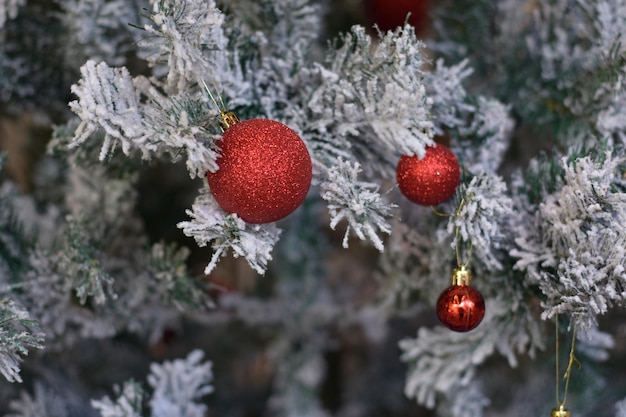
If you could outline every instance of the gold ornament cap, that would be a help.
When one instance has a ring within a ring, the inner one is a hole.
[[[240,121],[234,112],[229,112],[225,110],[222,110],[220,114],[221,115],[221,119],[220,124],[222,131],[225,131],[230,127]]]
[[[466,286],[471,284],[472,276],[471,271],[467,268],[465,264],[462,264],[457,267],[459,268],[454,269],[451,276],[452,286]]]
[[[551,413],[551,417],[570,417],[570,411],[564,408],[562,404],[557,408],[552,409]]]

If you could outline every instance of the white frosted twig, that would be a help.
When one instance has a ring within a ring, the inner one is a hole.
[[[186,236],[193,237],[199,246],[203,247],[210,243],[214,251],[210,262],[205,269],[205,273],[209,274],[215,267],[220,257],[225,256],[228,250],[232,249],[235,257],[243,256],[254,270],[260,274],[264,274],[268,261],[272,259],[271,252],[281,232],[274,223],[264,224],[251,224],[247,223],[234,214],[228,214],[219,207],[209,190],[205,189],[198,197],[192,207],[187,213],[193,220],[181,222],[177,225]]]
[[[78,96],[78,100],[69,103],[69,107],[80,117],[81,121],[71,142],[71,146],[77,146],[83,144],[87,138],[101,128],[105,130],[105,138],[100,155],[100,159],[104,160],[117,142],[121,143],[122,151],[128,155],[131,149],[141,145],[144,156],[156,150],[155,146],[145,143],[148,136],[143,122],[140,106],[139,93],[134,87],[134,82],[126,68],[112,68],[103,62],[98,64],[90,60],[81,67],[81,78],[78,84],[72,86],[72,92]]]
[[[488,268],[500,269],[501,265],[495,253],[497,249],[494,244],[502,237],[501,225],[512,212],[512,200],[507,194],[507,187],[503,180],[494,174],[483,173],[474,177],[467,186],[461,185],[462,203],[460,209],[454,215],[450,216],[447,228],[448,233],[454,233],[457,229],[460,238],[472,246],[473,250],[473,255],[480,259]],[[455,237],[452,243],[453,248],[459,243]]]
[[[150,403],[153,417],[168,417],[172,416],[201,417],[206,415],[207,405],[196,403],[202,397],[213,392],[213,388],[211,384],[213,377],[211,362],[202,362],[204,353],[200,350],[194,350],[184,359],[179,359],[161,364],[153,363],[150,368],[151,372],[148,378],[148,382],[154,391]]]
[[[377,249],[382,252],[384,248],[383,242],[376,232],[380,231],[389,234],[391,233],[391,227],[387,220],[391,216],[390,209],[395,206],[384,201],[378,191],[378,185],[373,183],[358,181],[358,173],[362,171],[358,162],[352,163],[339,158],[334,166],[328,170],[328,179],[321,184],[322,198],[327,201],[331,217],[330,226],[333,230],[341,220],[345,220],[349,223],[343,240],[343,246],[347,248],[350,231],[354,232],[360,240],[370,240]]]

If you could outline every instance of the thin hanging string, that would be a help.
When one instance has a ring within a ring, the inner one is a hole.
[[[556,390],[556,402],[558,407],[564,407],[566,403],[573,363],[576,363],[580,370],[581,364],[575,356],[575,346],[577,323],[575,323],[572,332],[572,340],[569,355],[569,359],[567,368],[563,376],[565,383],[563,401],[560,401],[560,383],[559,360],[559,326],[558,313],[556,313],[555,318],[556,323],[555,326],[555,336],[556,340],[555,344],[556,348],[555,356],[556,360],[555,370]]]
[[[219,99],[219,104],[211,92],[210,88],[209,88],[204,79],[200,79],[203,85],[205,90],[214,104],[218,111],[222,112],[227,110],[220,94],[217,94],[217,95]],[[212,83],[215,88],[215,85],[214,80]]]
[[[467,260],[464,264],[461,260],[460,248],[459,237],[460,229],[457,225],[455,228],[455,251],[457,263],[458,267],[462,265],[467,267],[471,260],[472,252],[473,248],[473,244],[470,240],[470,245],[468,251]],[[441,217],[451,217],[453,214],[438,212],[434,206],[430,207],[434,214]],[[465,199],[463,198],[460,203],[459,206],[454,214],[457,217],[465,204]]]
[[[559,394],[560,387],[559,374],[560,376],[559,367],[559,326],[558,313],[556,313],[555,318],[555,344],[556,348],[555,353],[555,358],[556,362],[555,367],[555,379],[556,385],[555,389],[556,395],[556,402],[557,406],[561,406],[560,399],[560,392]]]
[[[467,255],[467,259],[464,263],[461,261],[460,246],[460,241],[459,236],[460,230],[459,226],[456,226],[455,231],[455,251],[456,255],[457,265],[461,266],[462,265],[467,267],[471,260],[472,252],[473,248],[473,244],[470,240],[470,243]],[[454,214],[458,217],[465,203],[465,198],[462,198],[458,208]]]
[[[467,256],[467,260],[464,262],[461,261],[460,247],[459,236],[459,228],[457,225],[455,233],[455,251],[457,263],[457,265],[461,266],[462,265],[467,267],[469,264],[471,260],[473,245],[471,241],[468,250]]]
[[[218,91],[217,87],[214,80],[211,81],[216,91],[216,93],[219,103],[218,103],[204,79],[200,78],[206,92],[219,112],[222,120],[220,124],[222,131],[225,131],[226,129],[239,121],[237,117],[234,112],[229,112],[226,107],[221,95]]]

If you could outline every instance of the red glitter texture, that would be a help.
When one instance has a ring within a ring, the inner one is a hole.
[[[208,172],[207,177],[210,188],[218,204],[227,212],[234,213],[247,222],[256,224],[274,222],[287,216],[302,204],[310,187],[312,175],[312,166],[311,159],[305,144],[295,132],[281,122],[265,119],[250,119],[236,123],[227,129],[217,144],[221,149],[221,155],[217,160],[219,168],[215,173]]]
[[[408,23],[415,27],[416,33],[424,32],[429,23],[428,13],[431,7],[431,0],[365,0],[365,9],[370,25],[377,24],[381,31],[393,30],[397,27],[403,25],[409,13],[408,19]]]
[[[483,319],[485,312],[485,306],[483,297],[477,290],[470,286],[462,285],[455,285],[448,288],[442,292],[438,299],[436,309],[438,318],[445,326],[454,331],[461,332],[466,332],[475,328]]]
[[[424,158],[420,159],[416,156],[403,155],[397,164],[396,176],[399,187],[403,195],[411,201],[420,205],[431,206],[441,204],[452,197],[460,182],[460,169],[458,161],[454,154],[446,147],[442,145],[438,145],[427,148]]]

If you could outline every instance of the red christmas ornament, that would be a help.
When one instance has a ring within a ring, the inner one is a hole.
[[[221,156],[216,160],[219,168],[216,172],[208,172],[207,177],[210,188],[218,204],[227,212],[234,213],[247,222],[252,223],[269,223],[284,218],[301,205],[310,187],[312,176],[312,162],[306,146],[300,137],[290,128],[279,122],[266,119],[252,119],[238,122],[233,113],[224,113],[223,118],[223,126],[225,130],[221,139],[216,142],[221,150]]]
[[[417,33],[423,32],[428,24],[428,15],[430,8],[430,0],[367,0],[365,6],[366,14],[369,21],[370,25],[376,24],[382,31],[394,30],[397,26],[402,26],[410,13],[408,23],[415,27]]]
[[[401,193],[411,201],[420,205],[433,206],[443,203],[452,197],[460,182],[460,169],[458,161],[454,154],[446,147],[442,145],[437,145],[427,148],[424,158],[420,159],[416,156],[402,155],[398,163],[396,173],[397,180]]]
[[[483,319],[485,312],[485,306],[483,297],[478,291],[469,285],[471,281],[471,272],[462,264],[460,268],[453,271],[452,278],[453,284],[442,292],[437,301],[437,315],[439,319],[445,326],[454,331],[461,332],[466,332],[475,328]]]

